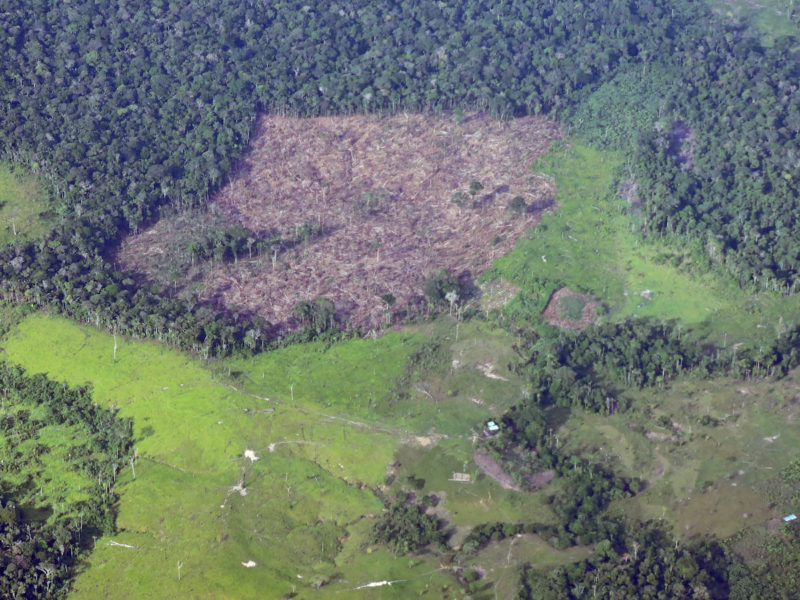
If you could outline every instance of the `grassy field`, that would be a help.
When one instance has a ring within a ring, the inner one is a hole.
[[[296,386],[293,393],[301,408],[289,401],[292,378],[281,370],[287,357],[277,353],[263,358],[264,380],[268,371],[275,396],[270,402],[236,390],[216,379],[199,362],[157,344],[119,340],[115,362],[112,336],[55,318],[37,315],[27,318],[5,341],[5,357],[28,368],[74,384],[92,382],[96,401],[134,419],[139,461],[120,476],[119,536],[100,540],[75,585],[75,598],[276,598],[295,589],[304,590],[331,579],[336,581],[318,591],[322,596],[375,580],[409,580],[379,597],[405,597],[436,588],[431,597],[441,597],[441,586],[453,583],[428,560],[412,565],[381,550],[358,556],[351,564],[337,564],[340,539],[347,546],[349,525],[381,510],[381,504],[367,487],[381,480],[399,442],[395,434],[325,416],[317,398]],[[377,382],[371,378],[366,384],[350,372],[336,392],[354,396]],[[307,381],[311,371],[327,363],[326,353],[305,349],[308,371],[296,373]],[[354,341],[353,356],[336,356],[343,371],[362,358]],[[394,359],[402,367],[403,349],[394,345]],[[244,458],[247,448],[253,450],[258,461]],[[255,561],[255,568],[244,568],[242,562]],[[346,353],[347,343],[335,351]]]
[[[98,403],[119,408],[121,417],[133,417],[138,461],[119,476],[119,535],[99,540],[75,586],[75,598],[270,598],[318,587],[314,597],[347,596],[349,590],[372,581],[403,580],[395,586],[359,591],[364,598],[448,597],[458,587],[432,554],[416,558],[394,556],[379,548],[365,548],[373,518],[383,507],[370,489],[382,485],[391,464],[400,483],[407,472],[426,479],[426,488],[442,494],[441,510],[462,534],[475,524],[500,518],[517,521],[548,518],[548,508],[479,475],[472,461],[474,431],[486,419],[501,413],[514,398],[519,382],[501,369],[501,361],[509,360],[512,337],[478,322],[461,324],[458,343],[454,338],[454,320],[447,318],[406,333],[391,333],[376,341],[358,339],[328,347],[321,344],[296,346],[251,359],[216,364],[212,372],[204,363],[155,343],[117,338],[116,360],[112,335],[38,313],[25,318],[3,340],[3,358],[71,384],[91,383]],[[409,356],[433,338],[442,346],[444,357],[414,380],[412,393],[392,404],[385,401]],[[452,471],[465,468],[478,479],[472,485],[449,482]],[[489,377],[476,366],[494,365],[500,378]],[[258,460],[246,459],[244,450],[252,450]],[[241,563],[253,560],[258,566],[246,569]]]
[[[746,382],[726,379],[702,382],[691,379],[682,381],[662,392],[641,392],[636,399],[640,409],[611,416],[602,416],[574,412],[560,432],[568,440],[566,448],[611,459],[624,474],[644,478],[648,483],[646,491],[617,505],[622,514],[642,519],[664,519],[671,524],[676,536],[683,538],[709,533],[724,538],[752,525],[762,525],[798,508],[774,501],[766,491],[776,484],[777,473],[800,453],[800,403],[800,372],[794,371],[785,379],[778,381]]]
[[[475,585],[478,592],[484,592],[486,598],[513,598],[519,583],[519,568],[526,564],[537,565],[543,568],[550,568],[585,559],[592,553],[590,548],[578,546],[561,551],[555,550],[539,537],[534,535],[520,535],[492,544],[477,556],[469,560],[466,566],[475,569],[484,574],[484,578]]]
[[[800,29],[789,17],[790,11],[797,6],[796,0],[708,0],[709,4],[721,15],[751,22],[761,33],[765,44],[771,45],[777,37],[787,35],[800,36]]]
[[[96,400],[134,419],[139,460],[120,475],[119,535],[99,540],[75,586],[75,598],[276,598],[293,590],[316,597],[350,597],[357,586],[376,581],[399,581],[391,587],[358,590],[365,598],[460,597],[461,589],[432,556],[399,557],[368,544],[369,532],[381,505],[370,489],[379,485],[387,493],[410,487],[409,478],[424,480],[415,492],[440,496],[437,514],[449,521],[455,545],[477,523],[489,521],[547,521],[552,518],[544,492],[528,495],[504,489],[478,471],[473,460],[475,426],[513,403],[520,382],[497,366],[508,359],[513,337],[475,321],[461,325],[456,343],[453,320],[446,318],[374,340],[354,340],[329,347],[318,344],[297,346],[252,359],[217,364],[214,376],[205,364],[154,343],[118,339],[117,358],[113,358],[113,336],[37,313],[24,319],[3,341],[5,358],[76,385],[91,380]],[[706,533],[727,536],[746,527],[770,522],[791,507],[771,504],[763,491],[800,448],[797,426],[800,373],[779,382],[680,381],[667,391],[642,393],[636,411],[606,417],[574,412],[561,431],[568,449],[610,458],[621,472],[648,480],[646,491],[611,508],[632,517],[666,519],[680,538]],[[528,561],[545,567],[586,557],[586,548],[558,552],[534,535],[492,544],[467,562],[484,573],[477,597],[509,594],[515,585],[515,568]],[[433,339],[444,347],[441,359],[412,383],[412,393],[392,406],[379,393],[392,388],[409,356]],[[470,473],[471,483],[451,482],[453,471]],[[257,461],[244,458],[244,450],[253,450]],[[388,467],[394,479],[384,487]]]
[[[545,494],[532,495],[500,488],[477,468],[473,458],[474,449],[470,441],[444,440],[432,448],[406,448],[397,455],[394,488],[409,488],[408,480],[409,476],[423,480],[425,484],[415,492],[420,495],[434,494],[442,500],[436,511],[461,533],[465,533],[473,525],[490,521],[513,522],[552,522],[554,518],[546,502]],[[471,482],[465,483],[451,480],[455,471],[471,475]],[[454,542],[459,543],[459,535]]]
[[[335,421],[354,424],[403,438],[417,445],[420,437],[430,436],[434,440],[449,436],[469,438],[476,433],[486,419],[499,416],[517,398],[521,379],[506,369],[516,356],[511,348],[515,338],[504,331],[479,321],[459,322],[459,338],[455,340],[456,320],[444,315],[435,321],[391,333],[375,340],[358,340],[330,347],[315,343],[292,347],[251,359],[226,361],[225,365],[240,388],[254,395],[293,403],[299,409]],[[386,398],[388,392],[396,387],[395,382],[403,374],[406,359],[415,355],[426,346],[439,348],[431,357],[423,360],[406,393]],[[490,369],[488,377],[481,369]]]
[[[558,207],[520,240],[513,252],[497,261],[488,276],[500,277],[519,287],[522,292],[506,306],[506,312],[513,317],[522,318],[540,313],[553,290],[562,285],[587,293],[601,301],[607,307],[611,320],[631,315],[679,319],[685,324],[694,326],[721,343],[749,342],[755,339],[771,339],[784,325],[800,320],[800,306],[792,299],[769,293],[752,294],[740,289],[730,278],[694,266],[691,254],[666,245],[658,240],[646,240],[633,230],[630,216],[637,208],[609,192],[621,159],[618,155],[573,143],[557,147],[533,168],[555,179]]]
[[[49,220],[41,215],[47,208],[47,199],[34,177],[20,174],[19,170],[12,172],[8,165],[0,163],[0,246],[14,242],[33,238],[45,232],[49,224]]]
[[[42,518],[53,524],[63,517],[69,518],[80,513],[82,504],[90,500],[89,493],[92,489],[92,478],[84,472],[77,469],[71,457],[72,452],[86,443],[89,436],[84,428],[76,425],[48,425],[37,429],[23,438],[17,430],[9,435],[0,435],[0,464],[6,465],[13,464],[17,469],[5,470],[0,477],[0,484],[3,490],[15,490],[15,500],[25,517]],[[0,412],[2,418],[25,422],[21,416],[28,412],[33,420],[41,412],[28,403],[3,400]]]
[[[638,234],[630,230],[629,205],[625,201],[608,194],[621,159],[616,154],[575,144],[557,149],[534,167],[555,179],[559,209],[542,220],[541,224],[520,241],[513,252],[496,263],[496,273],[526,290],[536,278],[561,283],[577,290],[589,292],[607,305],[613,315],[652,315],[665,318],[679,318],[688,324],[704,320],[712,314],[735,304],[739,298],[731,297],[730,290],[711,276],[697,277],[670,264],[663,264],[655,258],[665,248],[644,242]],[[543,292],[549,297],[549,288]]]

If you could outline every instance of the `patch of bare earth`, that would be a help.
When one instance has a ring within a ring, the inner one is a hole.
[[[406,439],[407,443],[425,448],[431,447],[447,436],[443,434],[433,433],[426,436],[412,436]]]
[[[520,487],[512,477],[502,469],[501,465],[487,453],[479,451],[475,453],[474,458],[476,464],[480,468],[490,477],[496,481],[504,488],[516,491],[520,491]]]
[[[292,312],[298,302],[325,296],[331,299],[343,324],[367,329],[382,327],[391,319],[381,295],[391,294],[397,299],[392,310],[401,313],[419,301],[425,279],[443,267],[460,276],[476,278],[497,258],[509,252],[520,234],[538,222],[541,212],[553,204],[553,181],[531,173],[529,167],[561,134],[556,124],[538,116],[499,122],[482,114],[471,114],[459,122],[453,117],[404,114],[393,116],[353,116],[304,119],[267,115],[258,120],[251,148],[229,184],[212,201],[211,210],[223,223],[290,237],[305,223],[320,226],[324,234],[276,256],[239,257],[237,263],[193,264],[191,274],[171,277],[175,293],[193,289],[205,300],[259,314],[280,328],[293,327]],[[150,230],[126,240],[116,260],[152,280],[163,281],[170,250],[169,241],[177,229],[198,226],[189,219],[163,219]],[[512,212],[507,205],[518,195],[524,199],[528,210]],[[470,194],[471,182],[480,182],[482,190]]]
[[[543,317],[546,322],[552,325],[568,330],[576,331],[583,330],[589,326],[595,320],[597,303],[593,301],[589,301],[582,295],[566,287],[563,287],[553,292],[543,313]],[[571,319],[564,317],[561,304],[564,299],[570,297],[575,297],[579,298],[585,302],[581,312],[581,318],[576,320]]]
[[[675,437],[669,434],[664,433],[660,432],[650,431],[645,432],[645,437],[650,440],[663,441],[667,440],[674,441]]]

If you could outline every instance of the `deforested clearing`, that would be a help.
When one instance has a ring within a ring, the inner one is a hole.
[[[563,287],[553,292],[543,313],[544,320],[551,325],[572,331],[581,331],[594,322],[597,308],[597,303],[588,299],[584,296],[566,287]],[[571,308],[568,303],[571,299],[573,303]],[[572,314],[573,310],[577,314]]]
[[[509,252],[520,235],[538,222],[541,212],[553,205],[553,181],[529,169],[561,134],[556,124],[538,116],[499,121],[479,112],[458,117],[413,114],[304,118],[264,115],[258,120],[248,155],[243,159],[231,181],[212,200],[208,211],[174,216],[125,241],[117,260],[177,293],[197,292],[203,300],[261,315],[281,330],[294,327],[293,308],[300,302],[324,296],[332,300],[341,325],[378,329],[420,302],[425,279],[442,268],[464,279],[477,278],[495,259]],[[261,236],[297,238],[298,231],[314,229],[317,234],[280,252],[245,253],[234,261],[189,261],[187,244],[210,227],[243,226]],[[395,303],[384,301],[390,293]]]

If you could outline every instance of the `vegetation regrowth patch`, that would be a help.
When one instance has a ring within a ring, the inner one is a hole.
[[[121,263],[175,289],[197,290],[204,299],[254,312],[281,326],[292,325],[294,307],[299,303],[325,296],[333,300],[338,317],[353,326],[379,327],[420,298],[425,277],[445,268],[457,276],[476,278],[497,258],[509,252],[522,232],[537,223],[541,212],[552,204],[553,186],[550,179],[530,172],[529,168],[561,133],[555,123],[535,116],[501,122],[477,112],[460,118],[411,114],[300,119],[271,115],[260,117],[251,150],[232,181],[215,199],[208,214],[169,218],[125,242],[118,257]],[[190,244],[210,229],[237,226],[253,234],[245,250],[221,260],[195,260]],[[273,239],[268,248],[256,241]]]
[[[589,301],[583,296],[566,287],[554,291],[543,313],[544,320],[550,324],[569,330],[582,330],[589,326],[594,320],[597,306],[597,302]]]
[[[34,178],[23,174],[18,170],[11,170],[7,164],[0,162],[0,246],[13,243],[18,243],[32,239],[46,230],[49,222],[43,215],[47,208],[47,204],[45,196]]]

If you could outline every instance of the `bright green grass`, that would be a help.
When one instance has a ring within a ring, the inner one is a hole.
[[[294,404],[303,410],[342,423],[356,424],[362,428],[409,439],[430,434],[470,438],[487,419],[499,416],[518,399],[521,379],[506,368],[517,358],[511,347],[517,339],[505,331],[476,320],[460,323],[456,342],[456,320],[444,315],[433,322],[401,332],[391,332],[376,341],[356,340],[326,350],[323,344],[300,345],[250,359],[226,362],[241,389],[258,396],[289,403],[294,393]],[[405,399],[391,399],[388,393],[402,373],[406,357],[421,346],[426,339],[432,339],[443,346],[442,361],[433,366],[434,373],[423,374],[422,379],[413,382]],[[487,377],[478,367],[489,364],[498,378]]]
[[[551,292],[560,284],[589,293],[608,306],[612,320],[632,315],[680,319],[683,323],[702,327],[702,331],[721,343],[771,339],[777,329],[800,318],[800,307],[794,300],[769,293],[751,294],[741,289],[728,277],[711,272],[697,275],[690,256],[657,240],[645,241],[634,230],[629,212],[636,212],[627,202],[608,193],[620,160],[616,154],[574,144],[556,148],[534,168],[555,179],[558,207],[520,240],[513,252],[495,262],[489,276],[501,277],[520,287],[522,292],[505,308],[509,313],[518,315],[542,310]],[[537,283],[543,280],[547,282],[543,287]]]
[[[495,272],[525,289],[536,277],[562,283],[577,290],[591,292],[608,305],[614,313],[621,316],[630,314],[680,318],[688,323],[705,320],[710,313],[728,307],[739,298],[730,298],[729,289],[719,289],[712,277],[697,278],[668,264],[658,264],[653,260],[660,248],[644,243],[638,234],[630,231],[631,224],[624,201],[608,195],[619,160],[618,155],[575,144],[570,147],[558,149],[536,167],[555,179],[558,205],[553,214],[543,217],[541,224],[520,241],[513,252],[496,262]],[[649,290],[650,301],[641,295]]]
[[[555,179],[558,206],[541,220],[541,224],[519,240],[513,252],[497,260],[492,272],[527,290],[532,289],[538,277],[594,291],[606,298],[618,298],[623,293],[624,283],[615,260],[615,236],[618,225],[617,219],[603,206],[599,206],[612,183],[614,168],[619,164],[619,157],[614,154],[597,151],[587,147],[577,146],[554,150],[534,168]]]
[[[92,382],[97,403],[119,407],[121,417],[133,417],[138,456],[134,474],[128,467],[118,479],[120,535],[101,539],[75,583],[75,598],[276,598],[295,589],[304,594],[317,583],[334,579],[314,595],[345,597],[355,586],[377,580],[406,579],[404,583],[367,594],[363,597],[402,598],[428,593],[428,597],[443,597],[442,587],[453,582],[439,571],[432,556],[410,565],[380,549],[361,554],[354,552],[352,562],[338,563],[339,539],[349,540],[348,525],[380,512],[382,503],[360,484],[376,485],[401,441],[395,432],[343,420],[327,402],[339,397],[354,403],[370,390],[376,391],[393,379],[408,350],[391,340],[368,341],[371,355],[390,345],[384,380],[364,364],[366,343],[358,340],[325,350],[321,347],[282,350],[260,358],[258,366],[274,398],[268,401],[235,390],[214,378],[200,362],[155,343],[118,339],[117,357],[114,361],[112,336],[41,314],[28,317],[5,340],[5,357],[27,368],[73,384]],[[302,385],[327,372],[329,395]],[[242,456],[245,449],[253,449],[260,460],[252,462]],[[231,488],[244,481],[246,496]],[[246,569],[241,562],[255,560],[257,567]],[[294,383],[295,404],[291,404],[290,384]],[[338,368],[325,371],[329,358]],[[294,361],[304,361],[305,368],[294,368]]]
[[[330,347],[322,343],[298,344],[274,353],[264,354],[245,360],[232,360],[225,363],[246,391],[281,402],[294,402],[294,406],[324,408],[326,415],[334,419],[363,420],[374,423],[386,410],[384,398],[402,373],[407,355],[425,340],[422,336],[390,333],[377,340],[356,340]]]
[[[0,246],[33,238],[43,233],[47,230],[50,220],[42,216],[47,207],[47,199],[33,176],[20,175],[18,170],[13,173],[7,165],[0,163]]]
[[[410,333],[390,333],[378,340],[357,340],[325,350],[321,343],[292,347],[277,353],[227,363],[243,387],[253,394],[282,402],[290,402],[292,393],[301,412],[343,424],[350,423],[356,430],[371,431],[382,439],[403,441],[394,454],[375,462],[376,470],[370,484],[383,481],[388,463],[398,464],[393,490],[401,487],[410,473],[427,481],[423,492],[444,492],[443,515],[454,526],[468,528],[488,520],[521,521],[532,520],[547,521],[553,517],[540,498],[505,490],[492,480],[481,475],[473,459],[475,441],[487,419],[500,417],[518,399],[522,380],[505,367],[516,358],[511,346],[517,340],[506,332],[479,321],[461,322],[457,342],[455,338],[455,320],[445,316]],[[405,356],[427,339],[437,340],[444,348],[444,365],[436,365],[432,373],[413,383],[407,398],[394,401],[384,396],[401,373]],[[340,457],[342,467],[332,462],[333,472],[345,477],[349,475],[347,458],[353,451],[348,438],[335,445],[330,457]],[[449,481],[454,470],[460,472],[466,468],[478,481],[469,485]],[[489,372],[499,378],[488,377],[478,366],[494,368]],[[273,382],[283,380],[284,391],[275,390]],[[306,453],[325,451],[303,444]],[[312,441],[313,429],[306,426],[307,441]],[[303,381],[290,390],[286,384],[290,381]],[[324,363],[319,359],[321,353],[328,358]],[[369,366],[360,371],[358,365]]]
[[[113,336],[37,313],[24,319],[4,341],[6,359],[72,384],[91,382],[99,404],[119,407],[121,417],[133,417],[138,462],[120,474],[119,536],[100,540],[75,585],[76,598],[274,598],[295,590],[303,595],[325,581],[314,597],[349,597],[355,587],[374,581],[404,580],[396,586],[359,590],[365,598],[452,597],[459,587],[440,569],[435,555],[397,557],[367,543],[374,517],[383,507],[369,488],[381,485],[391,464],[397,462],[397,486],[409,472],[426,479],[425,490],[442,494],[441,512],[456,530],[455,544],[475,524],[497,519],[518,522],[552,520],[543,494],[531,496],[506,490],[478,472],[473,460],[473,438],[487,418],[498,416],[518,399],[520,380],[504,366],[513,360],[513,336],[477,321],[460,323],[457,342],[454,319],[444,318],[407,333],[390,333],[377,340],[354,340],[329,347],[317,343],[295,346],[247,360],[233,360],[217,365],[215,378],[203,363],[152,342],[133,342],[119,337],[115,362]],[[444,348],[443,363],[414,383],[407,399],[391,401],[387,394],[401,374],[408,356],[433,336]],[[474,474],[474,484],[449,482],[454,470]],[[260,460],[251,463],[242,456],[245,449],[253,449]],[[241,563],[252,559],[259,566],[246,570]],[[231,488],[244,481],[246,496]],[[487,367],[500,378],[489,377],[477,367]]]
[[[430,374],[414,384],[407,399],[394,403],[387,408],[396,419],[401,418],[417,431],[426,433],[433,432],[469,439],[481,430],[486,419],[497,418],[519,399],[522,379],[506,368],[518,359],[512,348],[517,339],[507,332],[477,320],[460,323],[456,340],[456,319],[445,316],[426,326],[426,334],[446,347],[445,363],[439,371]]]
[[[92,489],[92,478],[76,468],[71,457],[71,452],[87,442],[87,433],[81,426],[49,425],[32,432],[31,437],[23,440],[16,434],[0,435],[0,464],[16,466],[14,470],[3,470],[0,482],[3,488],[16,490],[13,496],[17,506],[23,510],[23,514],[46,514],[48,521],[52,523],[78,515],[81,511],[80,504],[90,500],[89,493]],[[4,401],[0,410],[2,416],[17,420],[18,410],[28,410],[34,417],[37,411],[27,403],[14,404],[10,401]]]

